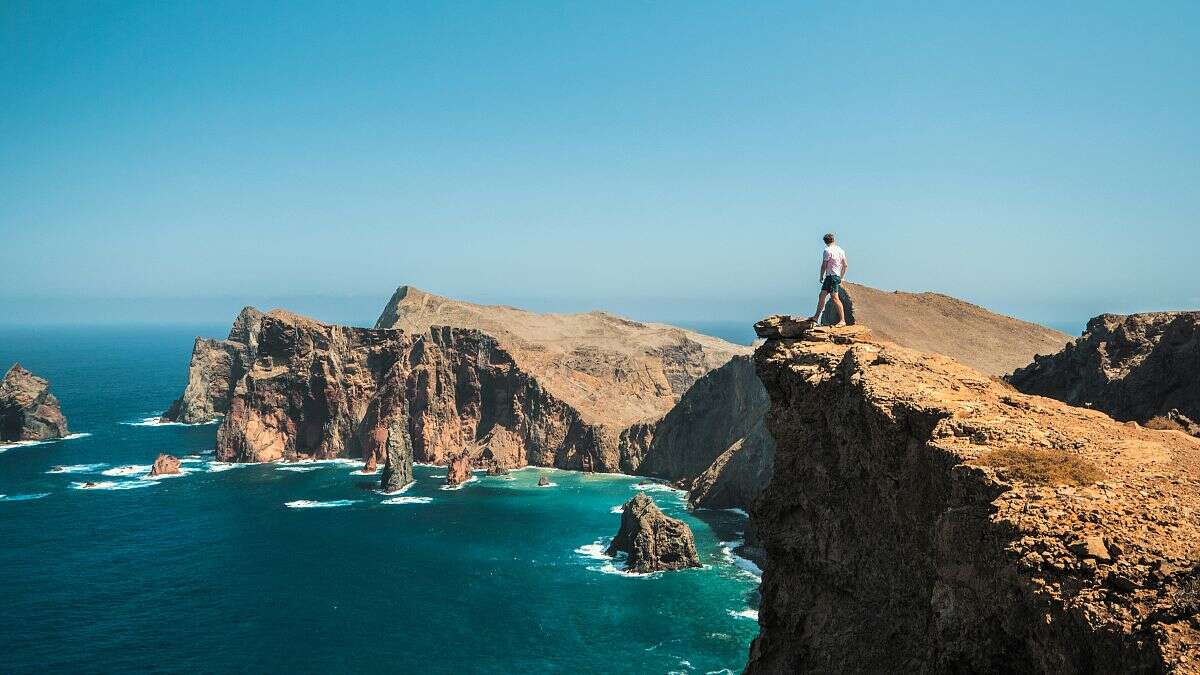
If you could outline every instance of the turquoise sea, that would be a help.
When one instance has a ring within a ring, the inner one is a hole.
[[[59,442],[9,447],[0,452],[0,575],[0,672],[152,672],[651,673],[740,672],[756,629],[757,581],[750,565],[729,551],[745,528],[745,517],[729,511],[686,512],[679,492],[655,485],[647,491],[664,510],[692,525],[705,568],[650,576],[629,576],[599,553],[620,524],[616,508],[642,488],[635,477],[547,471],[553,487],[537,488],[538,469],[515,472],[512,480],[482,476],[458,490],[441,490],[444,468],[417,467],[417,483],[398,497],[376,493],[377,477],[361,475],[355,462],[236,466],[211,461],[216,426],[153,425],[143,422],[163,410],[184,384],[193,335],[224,335],[223,327],[0,329],[0,369],[16,361],[50,380],[77,437]],[[160,451],[185,457],[185,475],[155,481],[141,478]],[[78,489],[87,480],[101,484],[99,489]]]

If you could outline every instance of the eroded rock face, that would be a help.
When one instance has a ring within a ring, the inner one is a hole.
[[[148,475],[153,476],[177,474],[181,474],[181,463],[179,459],[169,454],[162,453],[157,456]]]
[[[945,357],[863,339],[846,342],[770,340],[758,349],[754,361],[772,402],[765,421],[777,444],[773,477],[750,514],[767,553],[760,613],[761,633],[752,646],[748,673],[887,672],[1184,672],[1195,667],[1200,634],[1192,620],[1200,609],[1200,440],[1119,423],[1100,413],[1018,393],[991,378]]]
[[[696,381],[673,410],[655,425],[651,443],[636,473],[678,482],[690,487],[689,502],[692,507],[715,508],[747,508],[769,479],[774,449],[773,440],[763,427],[763,417],[769,405],[767,394],[756,374],[751,358],[739,356]]]
[[[700,566],[693,535],[686,523],[666,516],[645,493],[638,493],[624,505],[620,529],[606,552],[611,557],[622,551],[627,554],[626,566],[629,571],[640,573],[674,570]]]
[[[1200,419],[1200,312],[1163,312],[1123,316],[1106,314],[1092,319],[1081,337],[1053,356],[1038,356],[1032,364],[1013,373],[1008,380],[1022,392],[1055,398],[1071,404],[1096,408],[1119,420],[1147,421],[1172,414],[1193,420]]]
[[[19,364],[14,364],[0,381],[0,443],[24,441],[58,439],[68,435],[67,423],[56,397],[50,393],[48,382],[25,369]]]
[[[247,306],[240,312],[225,340],[197,338],[194,344],[186,387],[180,398],[173,402],[162,418],[163,420],[195,424],[207,423],[228,412],[235,385],[248,370],[256,355],[258,333],[263,314],[255,308]]]
[[[220,460],[242,462],[347,457],[387,463],[387,446],[399,452],[409,446],[416,461],[444,464],[465,449],[473,464],[518,467],[530,464],[580,469],[584,456],[591,456],[598,471],[618,471],[629,465],[625,437],[585,423],[573,409],[552,396],[490,337],[474,330],[439,327],[418,335],[398,330],[352,328],[324,324],[277,309],[260,318],[253,363],[234,384],[227,414],[217,434],[217,455]],[[397,480],[411,480],[411,470],[400,465]]]

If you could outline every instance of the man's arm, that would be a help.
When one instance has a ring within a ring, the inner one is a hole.
[[[848,262],[848,257],[843,256],[842,275],[843,281],[848,274],[849,265]]]
[[[819,281],[824,281],[825,272],[830,262],[830,258],[827,251],[822,253],[822,261],[820,266],[818,275]]]

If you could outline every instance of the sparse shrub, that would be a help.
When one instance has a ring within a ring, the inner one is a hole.
[[[1081,485],[1093,483],[1100,479],[1102,475],[1098,467],[1086,459],[1076,454],[1060,450],[1025,448],[1001,448],[992,451],[978,459],[977,464],[996,467],[1006,479],[1023,482],[1041,484],[1070,484]]]

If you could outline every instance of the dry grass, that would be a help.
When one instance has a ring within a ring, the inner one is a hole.
[[[1095,482],[1102,477],[1099,468],[1087,460],[1075,454],[1062,451],[1027,448],[1002,448],[994,450],[979,458],[977,464],[996,467],[1006,479],[1037,484],[1066,484],[1083,485]]]
[[[1187,432],[1188,430],[1178,422],[1163,416],[1159,416],[1149,420],[1143,425],[1147,428],[1157,430],[1173,430]]]

